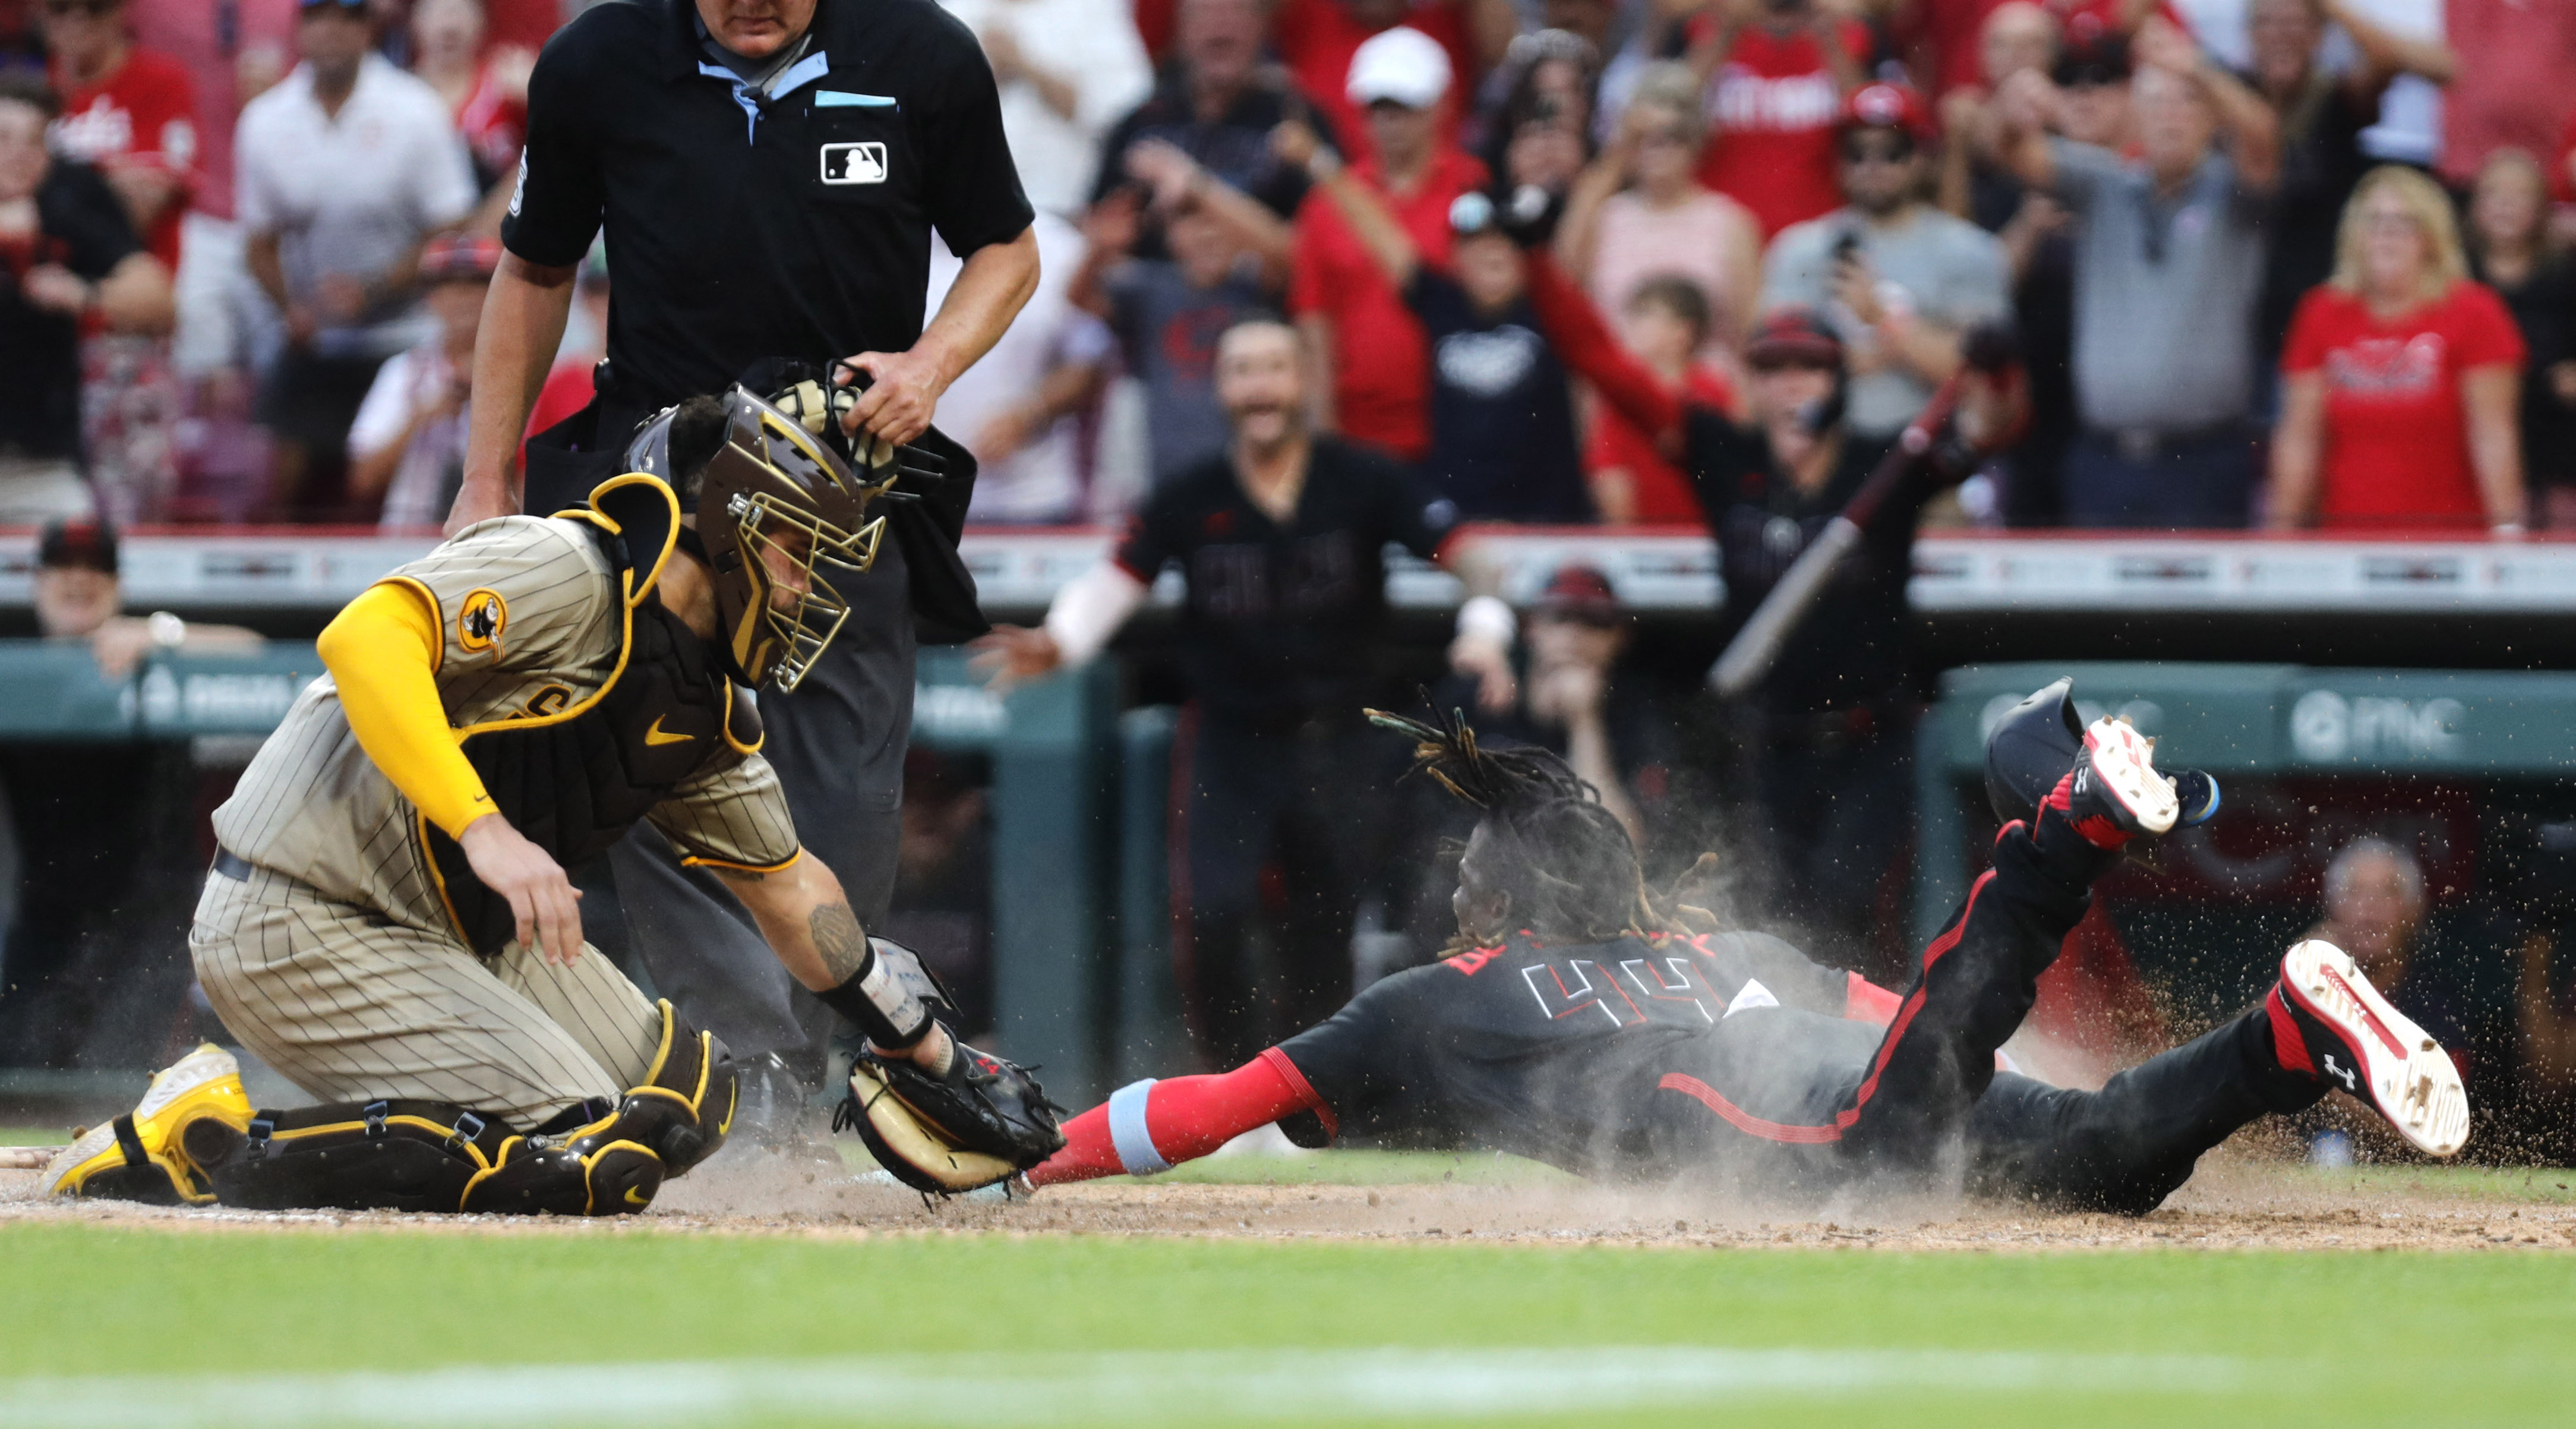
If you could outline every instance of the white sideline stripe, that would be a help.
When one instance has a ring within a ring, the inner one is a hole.
[[[458,1368],[429,1371],[73,1377],[0,1380],[0,1424],[62,1429],[219,1429],[223,1426],[437,1426],[710,1425],[763,1416],[860,1414],[871,1423],[994,1425],[1228,1421],[1349,1417],[1453,1419],[1707,1406],[1745,1395],[1824,1397],[1896,1390],[2228,1393],[2243,1380],[2241,1362],[2219,1357],[1552,1345],[1519,1349],[1434,1350],[1398,1349],[1070,1353]]]

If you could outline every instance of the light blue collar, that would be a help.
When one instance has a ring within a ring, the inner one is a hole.
[[[701,59],[697,65],[699,74],[727,83],[735,102],[747,115],[746,144],[756,143],[756,131],[763,101],[780,99],[827,74],[830,68],[827,53],[818,50],[808,54],[755,88],[723,65]]]

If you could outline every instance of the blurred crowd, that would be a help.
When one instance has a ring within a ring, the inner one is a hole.
[[[1785,308],[1838,341],[1838,413],[1861,440],[1894,435],[1959,365],[1969,332],[2007,328],[2031,377],[2028,434],[1924,516],[1949,525],[2515,530],[2576,520],[2576,299],[2563,241],[2576,233],[2576,5],[2476,0],[942,0],[984,43],[1038,227],[1046,280],[1003,344],[947,394],[940,420],[983,460],[977,519],[1043,525],[1115,518],[1226,435],[1212,375],[1214,337],[1241,313],[1282,310],[1304,336],[1316,425],[1407,459],[1469,519],[1696,526],[1708,519],[1671,443],[1636,427],[1530,313],[1508,263],[1473,261],[1496,204],[1543,215],[1540,240],[1633,357],[1679,399],[1761,424],[1754,336]],[[436,524],[457,484],[475,324],[516,166],[534,49],[580,5],[552,0],[0,0],[0,519]],[[581,406],[604,332],[611,255],[594,254],[539,425]],[[1347,171],[1440,284],[1414,285],[1318,181]]]

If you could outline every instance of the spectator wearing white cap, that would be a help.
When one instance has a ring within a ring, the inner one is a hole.
[[[338,514],[348,428],[381,363],[424,335],[412,315],[416,265],[427,238],[468,218],[478,198],[467,153],[439,93],[372,51],[373,28],[363,0],[303,0],[296,35],[302,64],[245,108],[236,132],[237,205],[250,273],[284,317],[286,350],[269,374],[260,415],[278,439],[279,459],[272,499],[310,514]]]
[[[1429,447],[1429,351],[1422,324],[1334,204],[1319,194],[1309,194],[1298,213],[1289,303],[1320,372],[1309,389],[1318,395],[1318,425],[1418,461]],[[1450,207],[1460,195],[1484,187],[1485,166],[1439,136],[1437,115],[1454,77],[1449,55],[1439,43],[1417,30],[1399,26],[1373,35],[1358,47],[1349,70],[1346,95],[1366,115],[1366,156],[1351,167],[1352,177],[1383,201],[1426,262],[1445,266],[1451,252]],[[1320,173],[1341,161],[1328,150],[1314,157]]]

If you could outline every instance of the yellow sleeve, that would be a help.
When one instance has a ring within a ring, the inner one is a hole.
[[[497,809],[458,743],[439,696],[435,673],[444,648],[440,623],[421,594],[407,583],[390,581],[371,586],[341,611],[316,641],[320,658],[334,679],[350,728],[367,755],[398,789],[451,837],[460,836],[467,824]]]

